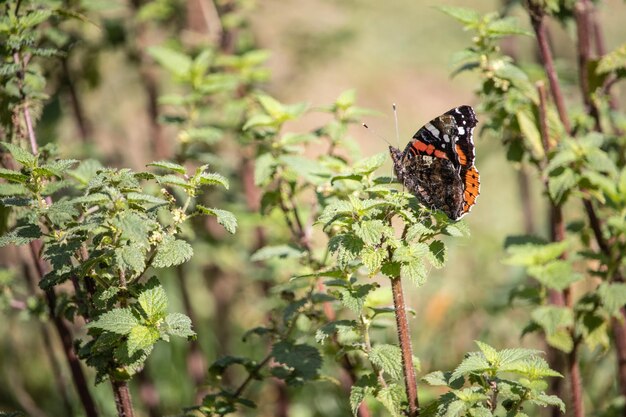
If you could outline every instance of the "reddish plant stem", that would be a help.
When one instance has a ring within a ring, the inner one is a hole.
[[[577,2],[575,6],[575,13],[577,32],[577,48],[579,72],[579,77],[580,87],[584,104],[588,114],[593,117],[596,131],[601,131],[599,112],[597,107],[593,101],[591,94],[589,83],[589,63],[591,51],[591,30],[590,17],[591,7],[586,0],[582,0]]]
[[[116,406],[118,417],[133,417],[134,415],[128,383],[124,381],[111,380]]]
[[[419,404],[415,371],[413,360],[412,348],[402,286],[401,277],[395,277],[391,279],[391,285],[394,303],[397,329],[402,358],[402,364],[405,381],[405,385],[409,408],[407,416],[412,417],[419,416]]]
[[[567,113],[563,96],[560,87],[553,59],[548,40],[545,18],[545,14],[540,5],[528,0],[527,4],[532,25],[535,32],[540,52],[541,60],[544,66],[549,83],[551,92],[556,105],[559,117],[566,131],[569,133],[571,132],[571,125]]]

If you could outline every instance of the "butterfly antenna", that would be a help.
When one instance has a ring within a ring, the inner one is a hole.
[[[395,103],[392,104],[394,117],[395,122],[396,138],[397,143],[397,147],[400,147],[400,143],[399,126],[398,120],[397,107]]]
[[[362,123],[362,126],[367,129],[372,133],[378,138],[382,140],[389,145],[392,146],[392,144],[387,141],[383,136],[379,134],[373,129],[369,127],[366,123]]]

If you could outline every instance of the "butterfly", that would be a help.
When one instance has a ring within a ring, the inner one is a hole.
[[[479,194],[480,183],[479,174],[474,164],[475,156],[475,149],[473,141],[473,131],[478,122],[474,111],[470,106],[464,105],[452,109],[429,122],[419,129],[403,151],[397,148],[389,147],[396,176],[411,193],[415,195],[420,203],[429,208],[441,210],[452,220],[458,220],[470,211]]]

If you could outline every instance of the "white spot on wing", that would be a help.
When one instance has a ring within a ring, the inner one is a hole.
[[[458,127],[458,133],[462,135],[465,134],[465,128],[463,127]]]
[[[429,123],[424,126],[431,132],[431,133],[437,137],[439,137],[440,133],[440,132],[435,126],[430,123]]]

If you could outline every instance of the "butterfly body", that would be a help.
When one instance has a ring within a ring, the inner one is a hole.
[[[458,220],[469,212],[479,194],[479,175],[474,163],[475,156],[473,138],[473,130],[478,121],[472,108],[468,106],[459,106],[434,119],[419,129],[403,151],[390,146],[390,152],[394,165],[394,170],[398,178],[407,189],[417,197],[421,204],[429,208],[443,211],[451,220]]]

